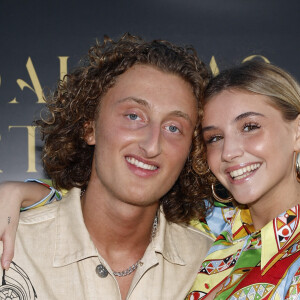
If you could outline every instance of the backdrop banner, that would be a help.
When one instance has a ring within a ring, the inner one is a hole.
[[[23,180],[27,178],[46,178],[41,163],[41,153],[42,145],[38,131],[33,125],[33,120],[39,118],[40,112],[44,105],[44,96],[53,90],[58,80],[75,67],[90,47],[97,39],[102,42],[104,34],[116,39],[126,32],[148,39],[165,39],[180,45],[193,45],[201,58],[211,69],[215,75],[222,69],[256,58],[273,63],[283,68],[300,80],[299,58],[300,34],[300,0],[294,0],[165,0],[153,0],[149,1],[133,0],[96,0],[76,1],[0,0],[0,34],[1,38],[0,73],[0,180]]]

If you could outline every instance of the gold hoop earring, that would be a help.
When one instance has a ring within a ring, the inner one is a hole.
[[[211,186],[213,196],[218,202],[226,204],[227,203],[228,203],[232,202],[234,198],[233,199],[232,195],[228,195],[230,196],[226,198],[220,198],[222,197],[218,196],[215,190],[215,184],[214,182]]]
[[[300,182],[300,153],[299,151],[296,155],[295,165],[296,177],[297,181]]]

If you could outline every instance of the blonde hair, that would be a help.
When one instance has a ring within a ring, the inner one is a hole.
[[[212,79],[208,85],[204,95],[203,104],[203,108],[210,99],[223,91],[231,89],[251,92],[269,97],[271,105],[281,111],[283,118],[288,121],[295,120],[300,112],[300,87],[296,80],[287,72],[274,65],[259,61],[251,61],[236,67],[222,71],[221,73]],[[216,178],[209,170],[207,162],[206,147],[201,133],[201,146],[197,154],[197,166],[194,166],[195,171],[203,178],[203,184],[207,184],[209,186],[216,182]],[[201,132],[201,123],[199,132]],[[202,113],[201,119],[203,116],[203,111]]]
[[[210,82],[206,90],[204,100],[204,104],[208,102],[211,97],[227,89],[240,89],[270,97],[271,103],[282,112],[283,116],[286,120],[294,120],[300,112],[300,87],[296,80],[287,72],[280,68],[274,65],[259,61],[251,61],[234,68],[226,70],[222,72]]]

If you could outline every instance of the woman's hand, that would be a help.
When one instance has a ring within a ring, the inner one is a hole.
[[[22,189],[21,186],[26,183],[18,182],[5,182],[0,184],[0,239],[3,243],[3,253],[1,258],[1,262],[2,268],[7,270],[9,267],[14,254],[14,248],[17,226],[18,226],[20,210],[23,199],[21,192]]]
[[[20,208],[29,206],[35,203],[44,197],[49,193],[49,189],[42,185],[37,183],[31,182],[26,183],[24,182],[6,182],[0,183],[0,239],[3,243],[3,253],[1,258],[1,262],[2,268],[7,270],[9,267],[14,255],[14,249],[16,234],[17,229],[19,221]]]

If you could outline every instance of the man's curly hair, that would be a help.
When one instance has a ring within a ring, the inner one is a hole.
[[[195,50],[191,47],[178,47],[169,42],[162,40],[155,40],[147,42],[140,38],[126,33],[120,40],[114,41],[106,36],[102,45],[98,42],[89,49],[87,56],[79,67],[60,81],[54,94],[46,100],[47,113],[45,117],[35,122],[41,128],[42,138],[45,142],[43,153],[43,161],[45,170],[52,179],[56,188],[70,189],[76,187],[83,189],[87,187],[91,172],[94,148],[86,143],[84,138],[86,134],[85,127],[86,122],[95,120],[100,107],[102,98],[108,90],[115,84],[117,77],[136,64],[150,65],[164,72],[177,75],[190,84],[198,104],[199,113],[202,109],[200,103],[206,86],[211,76],[204,63],[199,60]],[[207,186],[202,185],[202,179],[192,168],[196,163],[200,147],[199,133],[197,125],[193,137],[191,152],[181,173],[172,189],[160,199],[167,220],[177,223],[186,223],[192,219],[205,217],[206,208],[203,199],[207,193]]]

